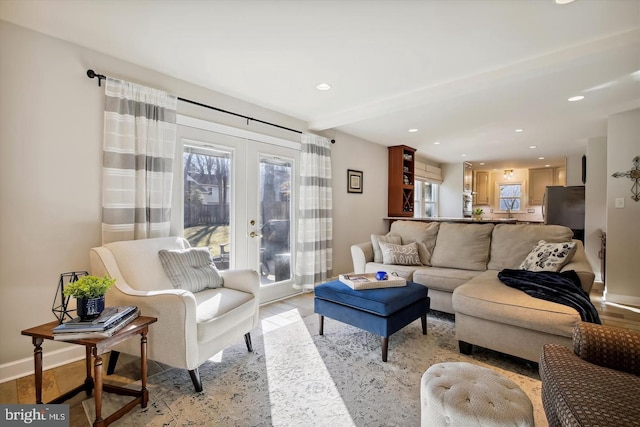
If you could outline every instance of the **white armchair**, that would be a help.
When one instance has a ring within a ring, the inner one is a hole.
[[[168,237],[109,243],[90,250],[91,274],[101,276],[105,274],[118,280],[106,295],[106,305],[115,306],[133,305],[138,307],[143,315],[158,317],[158,322],[149,329],[148,357],[153,360],[173,366],[187,369],[197,392],[203,391],[198,367],[209,358],[244,336],[248,351],[252,351],[250,332],[258,323],[259,277],[254,270],[230,270],[221,272],[224,280],[224,286],[195,293],[175,288],[163,268],[158,253],[161,249],[172,250],[190,248],[187,240],[177,237]],[[113,373],[119,352],[139,355],[139,345],[130,340],[116,346],[110,358],[107,373]]]

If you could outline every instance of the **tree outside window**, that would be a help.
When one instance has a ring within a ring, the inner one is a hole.
[[[499,184],[500,201],[499,210],[508,212],[510,218],[512,211],[520,211],[521,207],[521,190],[522,184],[508,183],[510,184]]]

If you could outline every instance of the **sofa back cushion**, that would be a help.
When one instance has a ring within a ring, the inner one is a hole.
[[[549,242],[564,242],[571,241],[573,234],[572,230],[566,227],[557,225],[536,225],[514,224],[497,224],[493,230],[490,257],[488,265],[488,269],[494,270],[513,269],[518,269],[527,256],[534,248],[540,239]]]
[[[431,260],[431,265],[435,267],[452,268],[481,271],[486,270],[491,244],[491,236],[494,226],[493,224],[468,224],[442,223],[439,228],[436,243]]]
[[[144,291],[174,289],[173,285],[162,266],[158,253],[161,249],[174,250],[184,249],[190,247],[188,241],[179,237],[168,237],[164,238],[157,238],[114,242],[103,245],[111,251],[118,265],[120,272],[128,284],[134,289]]]
[[[427,223],[418,221],[394,221],[391,225],[390,230],[390,234],[400,236],[402,245],[406,245],[414,242],[418,244],[418,249],[421,263],[427,266],[431,266],[431,259],[436,242],[440,223],[436,222]]]

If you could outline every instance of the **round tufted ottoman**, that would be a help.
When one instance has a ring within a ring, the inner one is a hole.
[[[447,362],[433,365],[424,373],[421,383],[421,422],[423,427],[447,426],[479,427],[495,426],[534,427],[533,407],[527,396],[516,384],[490,369],[463,362]]]

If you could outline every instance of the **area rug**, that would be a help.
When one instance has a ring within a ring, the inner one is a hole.
[[[435,312],[428,315],[428,335],[422,335],[420,321],[414,322],[390,337],[388,363],[381,362],[381,342],[378,336],[330,319],[325,319],[324,336],[318,335],[318,317],[314,315],[304,318],[293,318],[290,324],[253,338],[254,352],[248,353],[243,341],[227,349],[200,367],[204,391],[196,394],[186,370],[172,368],[151,376],[148,381],[150,401],[146,409],[138,407],[112,425],[131,426],[367,426],[420,426],[420,380],[427,368],[435,363],[447,361],[464,361],[491,368],[509,378],[521,387],[533,403],[536,426],[547,426],[540,397],[541,385],[536,368],[525,362],[488,350],[475,348],[472,357],[458,353],[452,316]],[[103,418],[124,402],[120,396],[106,394],[103,404]],[[93,399],[82,402],[89,419],[94,420]]]

